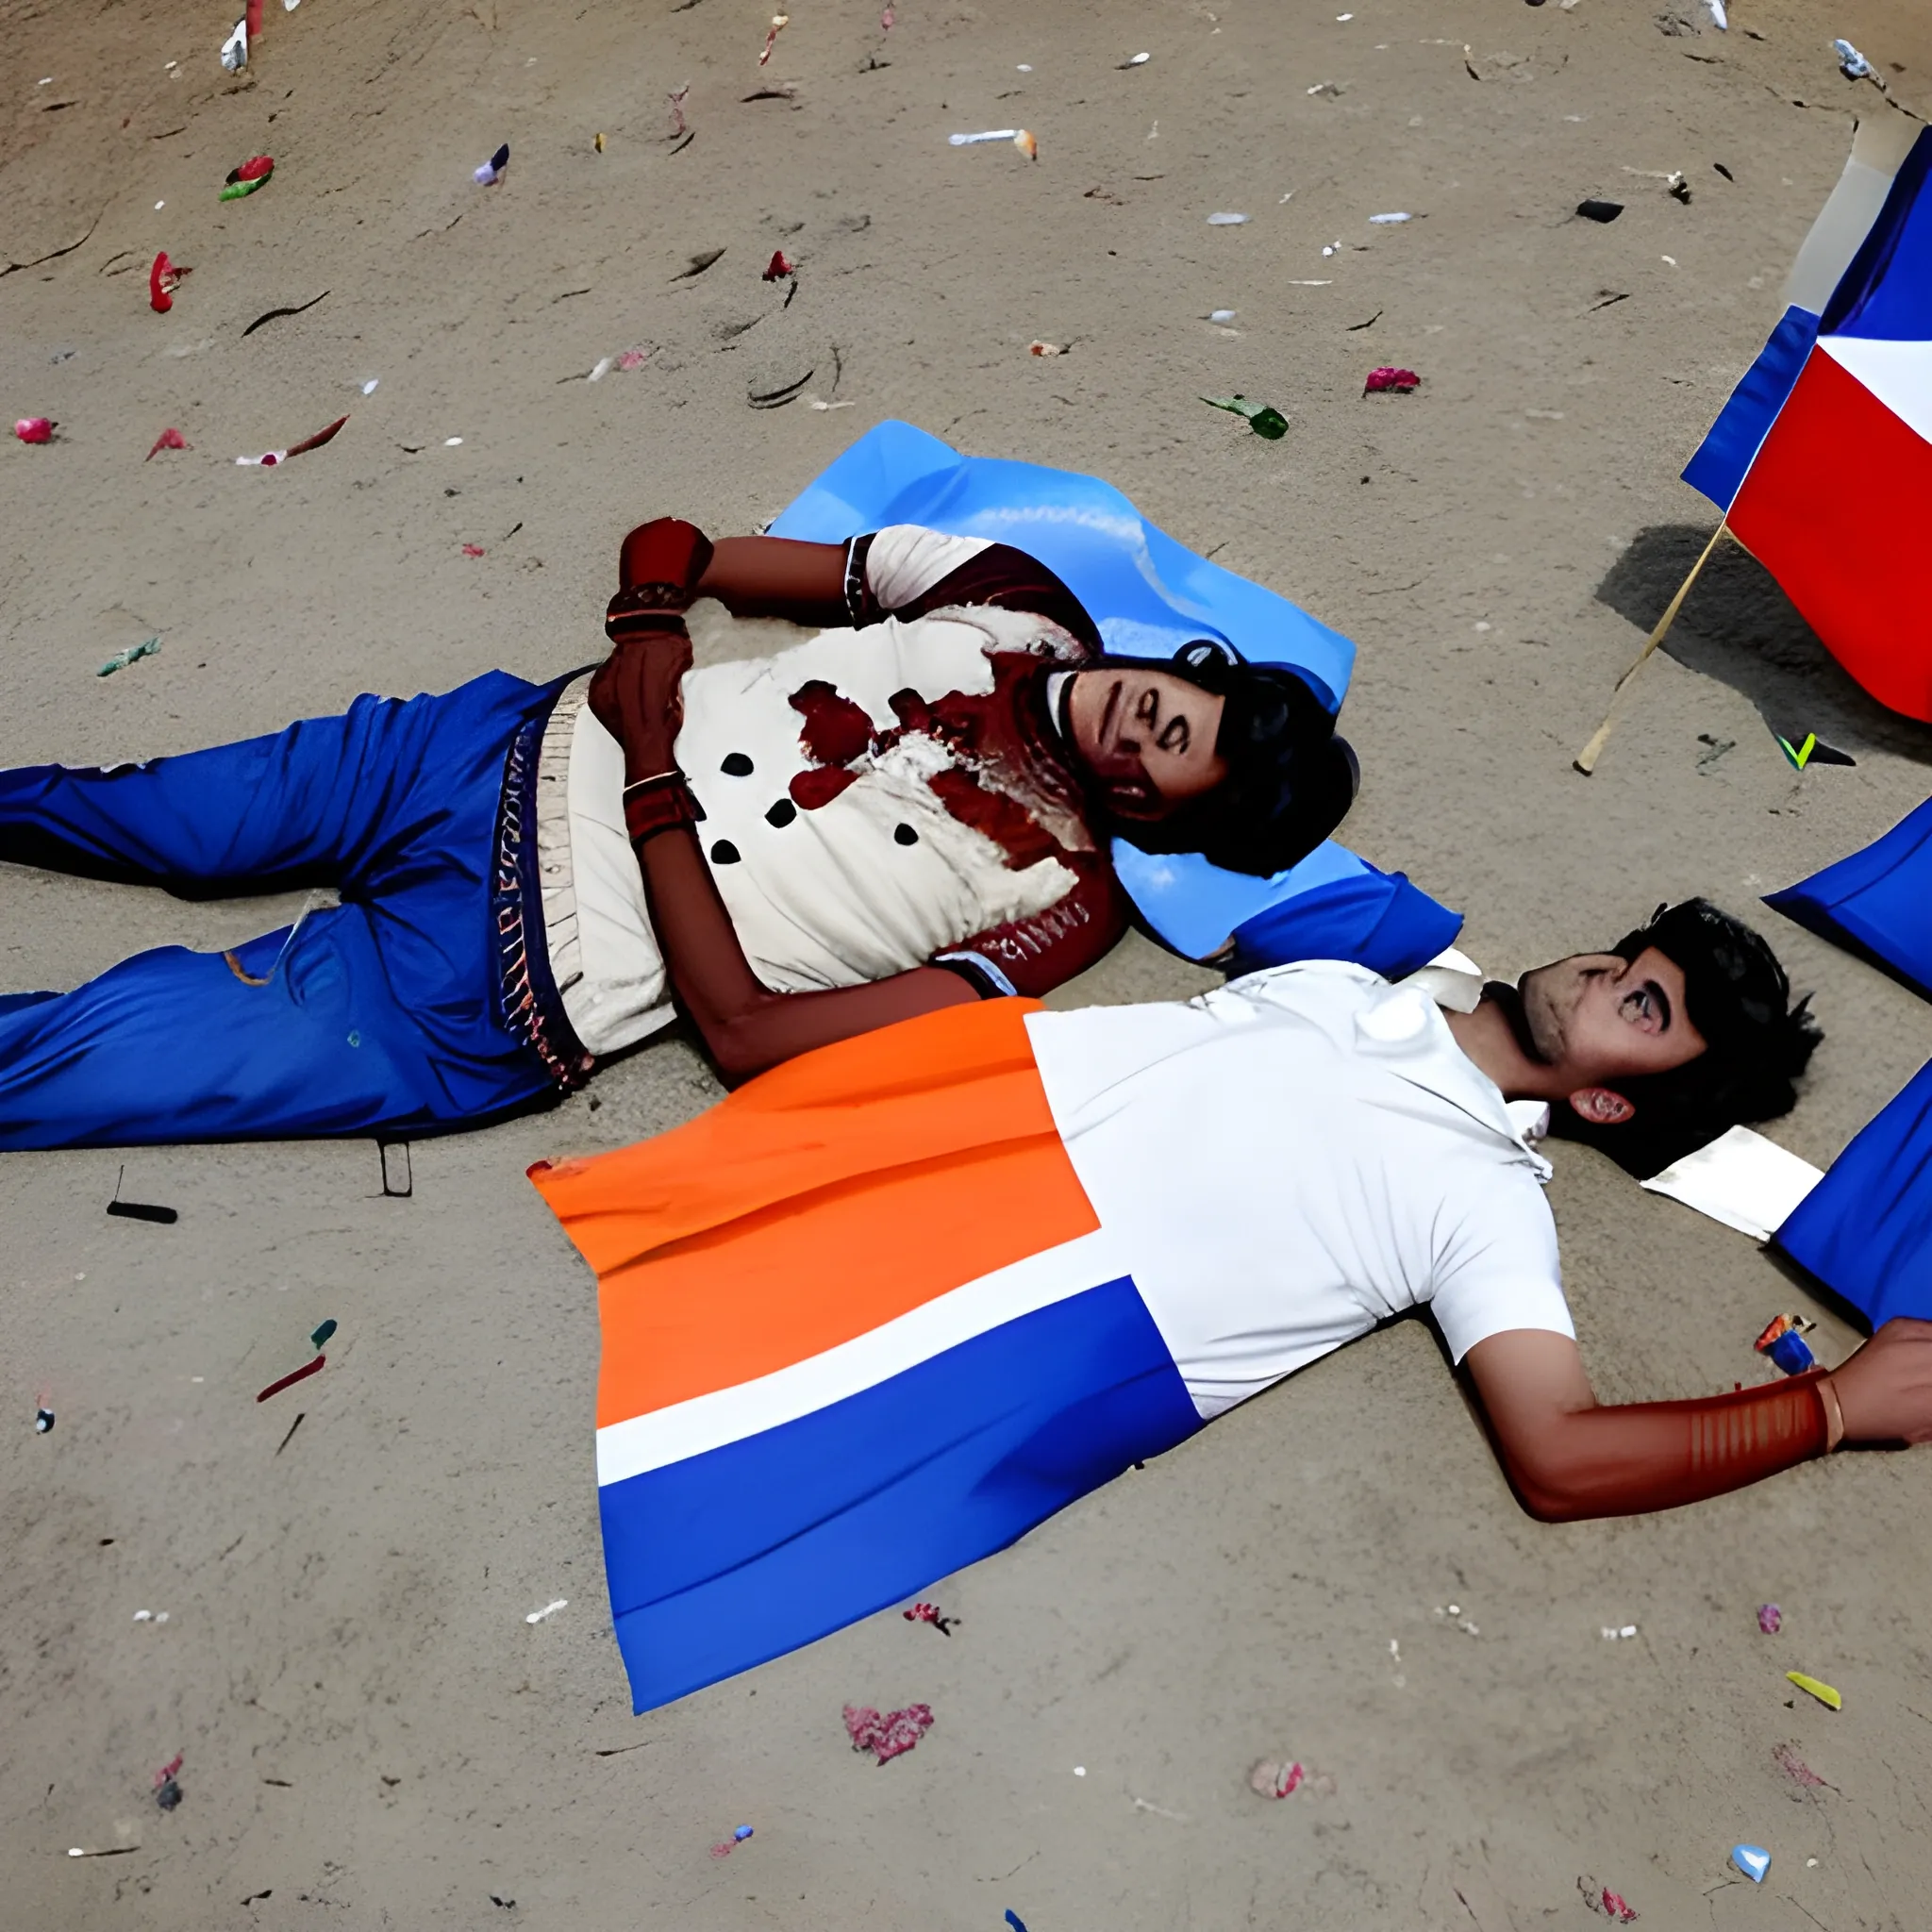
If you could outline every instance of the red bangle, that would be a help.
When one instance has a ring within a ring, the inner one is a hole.
[[[693,825],[702,820],[703,812],[681,772],[673,772],[626,789],[624,805],[627,834],[634,846],[661,832],[682,825]]]
[[[605,624],[607,635],[614,641],[641,631],[666,630],[681,631],[684,627],[683,615],[691,599],[680,586],[658,583],[632,585],[614,594],[608,604]]]

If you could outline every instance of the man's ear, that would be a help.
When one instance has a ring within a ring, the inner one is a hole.
[[[1623,1095],[1607,1088],[1594,1086],[1574,1091],[1568,1097],[1568,1104],[1581,1119],[1593,1124],[1619,1124],[1629,1121],[1637,1111],[1635,1106]]]

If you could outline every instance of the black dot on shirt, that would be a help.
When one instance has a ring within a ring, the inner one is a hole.
[[[797,816],[797,808],[790,797],[781,797],[769,808],[764,816],[769,824],[774,827],[782,827],[792,822]]]
[[[895,827],[893,835],[896,842],[903,846],[909,846],[918,842],[918,833],[911,825],[902,823]]]
[[[712,863],[720,865],[732,864],[740,861],[741,855],[737,847],[727,840],[720,839],[712,845],[709,856]]]
[[[754,771],[753,760],[745,754],[735,752],[726,756],[722,762],[721,769],[724,774],[736,777],[749,776]]]

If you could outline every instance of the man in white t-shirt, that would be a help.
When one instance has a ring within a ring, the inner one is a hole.
[[[1527,1508],[1550,1520],[1655,1510],[1726,1491],[1847,1442],[1932,1439],[1932,1323],[1891,1322],[1844,1367],[1698,1401],[1598,1406],[1591,1390],[1561,1289],[1556,1227],[1541,1191],[1551,1169],[1523,1136],[1541,1128],[1594,1141],[1636,1173],[1650,1173],[1729,1126],[1786,1112],[1818,1034],[1762,939],[1702,900],[1659,912],[1608,953],[1573,957],[1484,991],[1469,1011],[1440,1011],[1426,991],[1333,961],[1284,966],[1234,981],[1188,1004],[1034,1014],[1026,1027],[1056,1126],[1103,1228],[1118,1249],[1201,1417],[1208,1419],[1405,1310],[1427,1307],[1456,1363],[1466,1363],[1501,1457]]]

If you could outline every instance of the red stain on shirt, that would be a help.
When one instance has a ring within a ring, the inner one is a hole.
[[[858,779],[858,774],[841,768],[820,766],[795,774],[789,783],[788,791],[793,802],[803,810],[816,810],[828,804]]]
[[[808,756],[821,765],[845,765],[864,756],[873,746],[873,721],[863,708],[844,696],[824,679],[812,679],[791,694],[789,702],[805,719],[799,737]]]

